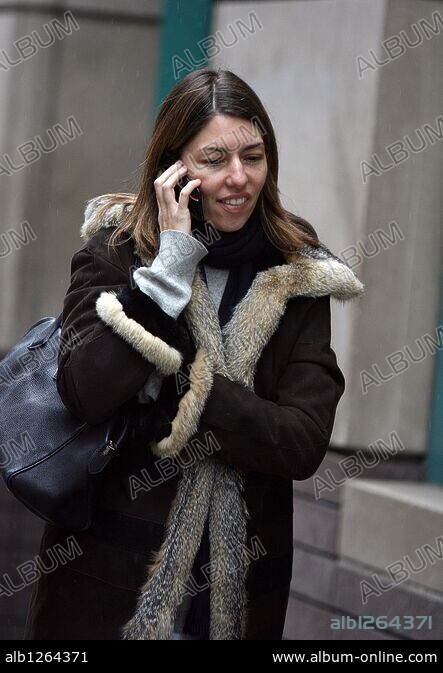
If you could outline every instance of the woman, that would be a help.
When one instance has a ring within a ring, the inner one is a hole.
[[[203,69],[190,74],[174,87],[158,112],[138,193],[97,196],[88,203],[81,232],[85,245],[73,255],[71,283],[64,301],[62,339],[74,331],[78,337],[72,348],[60,354],[57,384],[64,405],[76,416],[94,425],[111,417],[129,400],[134,413],[131,436],[105,473],[92,526],[87,532],[74,534],[83,552],[35,584],[26,632],[27,639],[282,639],[292,571],[293,480],[306,480],[317,470],[325,455],[345,382],[331,346],[330,297],[344,301],[362,294],[364,288],[350,269],[319,242],[312,225],[282,208],[278,191],[278,159],[275,135],[267,113],[251,88],[230,71]],[[40,555],[56,544],[66,544],[72,532],[46,526]]]

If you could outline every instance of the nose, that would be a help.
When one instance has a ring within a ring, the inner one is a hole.
[[[228,173],[227,184],[237,187],[243,187],[246,183],[248,179],[243,165],[240,159],[238,158],[233,160]]]

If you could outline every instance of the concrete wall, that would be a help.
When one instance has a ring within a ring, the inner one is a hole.
[[[443,606],[441,574],[441,490],[418,481],[424,476],[414,466],[414,460],[410,458],[403,461],[392,462],[364,471],[363,477],[320,492],[313,479],[294,484],[294,555],[292,581],[284,632],[284,640],[440,640],[443,633],[440,617]],[[317,474],[327,483],[329,473],[340,476],[340,462],[348,456],[330,453]],[[406,615],[428,617],[420,627],[416,616],[413,623],[405,619]],[[333,620],[350,619],[340,624],[340,628],[332,629]],[[358,617],[375,618],[364,622],[358,622]],[[405,481],[413,474],[416,484]],[[369,503],[370,492],[374,496]]]
[[[0,198],[2,205],[0,230],[3,234],[12,229],[22,233],[21,223],[27,221],[33,232],[30,241],[2,257],[0,267],[0,313],[2,317],[0,332],[0,351],[5,352],[32,324],[45,315],[59,314],[70,276],[69,261],[73,252],[81,246],[79,231],[83,218],[84,202],[98,193],[133,190],[138,167],[142,161],[146,144],[157,68],[157,52],[160,0],[153,2],[88,2],[82,0],[74,3],[57,3],[58,7],[68,6],[78,27],[48,47],[38,49],[35,54],[7,70],[0,71],[0,128],[2,155],[6,154],[17,164],[22,163],[17,148],[24,143],[41,137],[46,147],[50,146],[49,132],[58,124],[68,131],[71,118],[71,140],[57,141],[53,149],[9,176],[0,175]],[[0,12],[1,47],[17,61],[14,41],[35,31],[48,42],[45,26],[56,18],[65,25],[64,13],[51,11],[51,3],[35,2],[36,10]],[[2,252],[8,251],[3,240]]]

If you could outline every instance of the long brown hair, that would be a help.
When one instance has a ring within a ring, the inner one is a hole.
[[[284,209],[280,200],[278,185],[278,153],[274,130],[268,115],[257,95],[240,77],[227,70],[203,68],[192,72],[182,79],[170,92],[160,107],[143,163],[144,167],[137,194],[119,193],[102,195],[103,204],[96,213],[99,218],[113,204],[123,204],[123,217],[109,239],[109,245],[116,245],[119,238],[125,233],[134,239],[138,253],[147,258],[154,256],[158,251],[160,243],[160,229],[158,223],[158,207],[153,183],[161,166],[171,165],[180,157],[183,147],[217,114],[228,115],[250,121],[255,126],[259,125],[265,146],[268,169],[266,180],[260,194],[257,204],[260,219],[266,235],[281,252],[296,252],[306,243],[317,247],[319,243],[315,230],[306,220]]]

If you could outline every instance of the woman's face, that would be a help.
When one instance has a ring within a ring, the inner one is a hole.
[[[249,120],[223,115],[216,115],[183,149],[180,158],[188,168],[186,175],[191,179],[199,178],[201,182],[199,186],[202,197],[202,203],[205,222],[211,222],[217,230],[228,232],[236,231],[242,228],[252,214],[266,179],[268,169],[263,140],[259,130]],[[242,206],[233,207],[221,203],[221,199],[232,198],[237,199],[246,195],[246,201]]]

